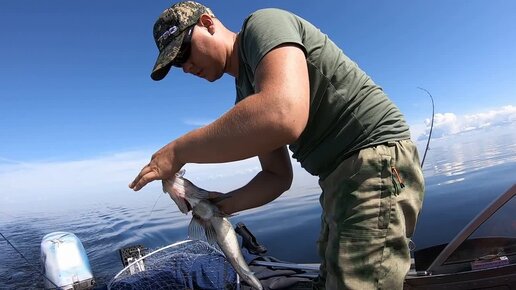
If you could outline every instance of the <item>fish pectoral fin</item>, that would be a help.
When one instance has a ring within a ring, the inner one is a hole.
[[[216,244],[217,242],[217,236],[216,232],[214,228],[210,223],[209,225],[205,227],[205,233],[207,240],[208,243],[212,245]]]
[[[211,223],[207,223],[203,221],[203,220],[199,218],[194,216],[191,221],[188,228],[188,236],[190,239],[199,240],[205,241],[212,245],[217,243],[217,235],[215,230]]]
[[[188,236],[190,239],[199,240],[206,240],[205,232],[203,224],[201,224],[201,220],[198,218],[194,216],[192,218],[188,227]]]

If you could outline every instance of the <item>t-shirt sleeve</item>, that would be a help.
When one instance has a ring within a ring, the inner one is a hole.
[[[271,8],[259,10],[250,15],[246,21],[245,26],[245,32],[242,39],[243,51],[245,54],[245,59],[254,74],[258,65],[264,56],[271,50],[279,45],[287,43],[297,44],[302,48],[306,56],[306,50],[303,44],[303,36],[302,27],[294,15],[286,11]]]

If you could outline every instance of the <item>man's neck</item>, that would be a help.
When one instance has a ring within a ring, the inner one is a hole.
[[[239,34],[234,33],[230,32],[231,36],[230,34],[227,38],[231,40],[228,44],[228,53],[226,65],[225,70],[225,72],[232,76],[236,78],[238,75],[239,65],[238,50],[238,46]]]

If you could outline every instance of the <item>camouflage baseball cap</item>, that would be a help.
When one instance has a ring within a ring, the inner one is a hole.
[[[206,13],[215,17],[210,9],[199,3],[192,1],[178,2],[162,12],[162,13],[154,24],[153,33],[154,38],[159,51],[158,57],[151,74],[151,78],[157,81],[163,79],[171,68],[172,62],[175,58],[180,50],[183,39],[189,27],[196,24],[202,14]]]

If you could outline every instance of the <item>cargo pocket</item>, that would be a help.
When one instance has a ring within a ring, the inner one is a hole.
[[[351,192],[347,193],[347,197],[342,199],[347,203],[338,203],[348,209],[345,212],[341,209],[337,209],[338,223],[341,224],[342,230],[363,230],[361,229],[381,230],[388,229],[395,199],[392,175],[392,159],[391,155],[383,154],[385,150],[379,148],[374,150],[369,150],[364,154],[362,165],[356,173],[351,178],[350,183],[359,185]]]
[[[369,229],[367,230],[347,230],[343,231],[339,234],[338,249],[334,253],[333,257],[327,256],[327,260],[331,266],[328,265],[328,275],[326,285],[328,289],[377,289],[378,281],[380,275],[379,271],[386,240],[387,229]]]

